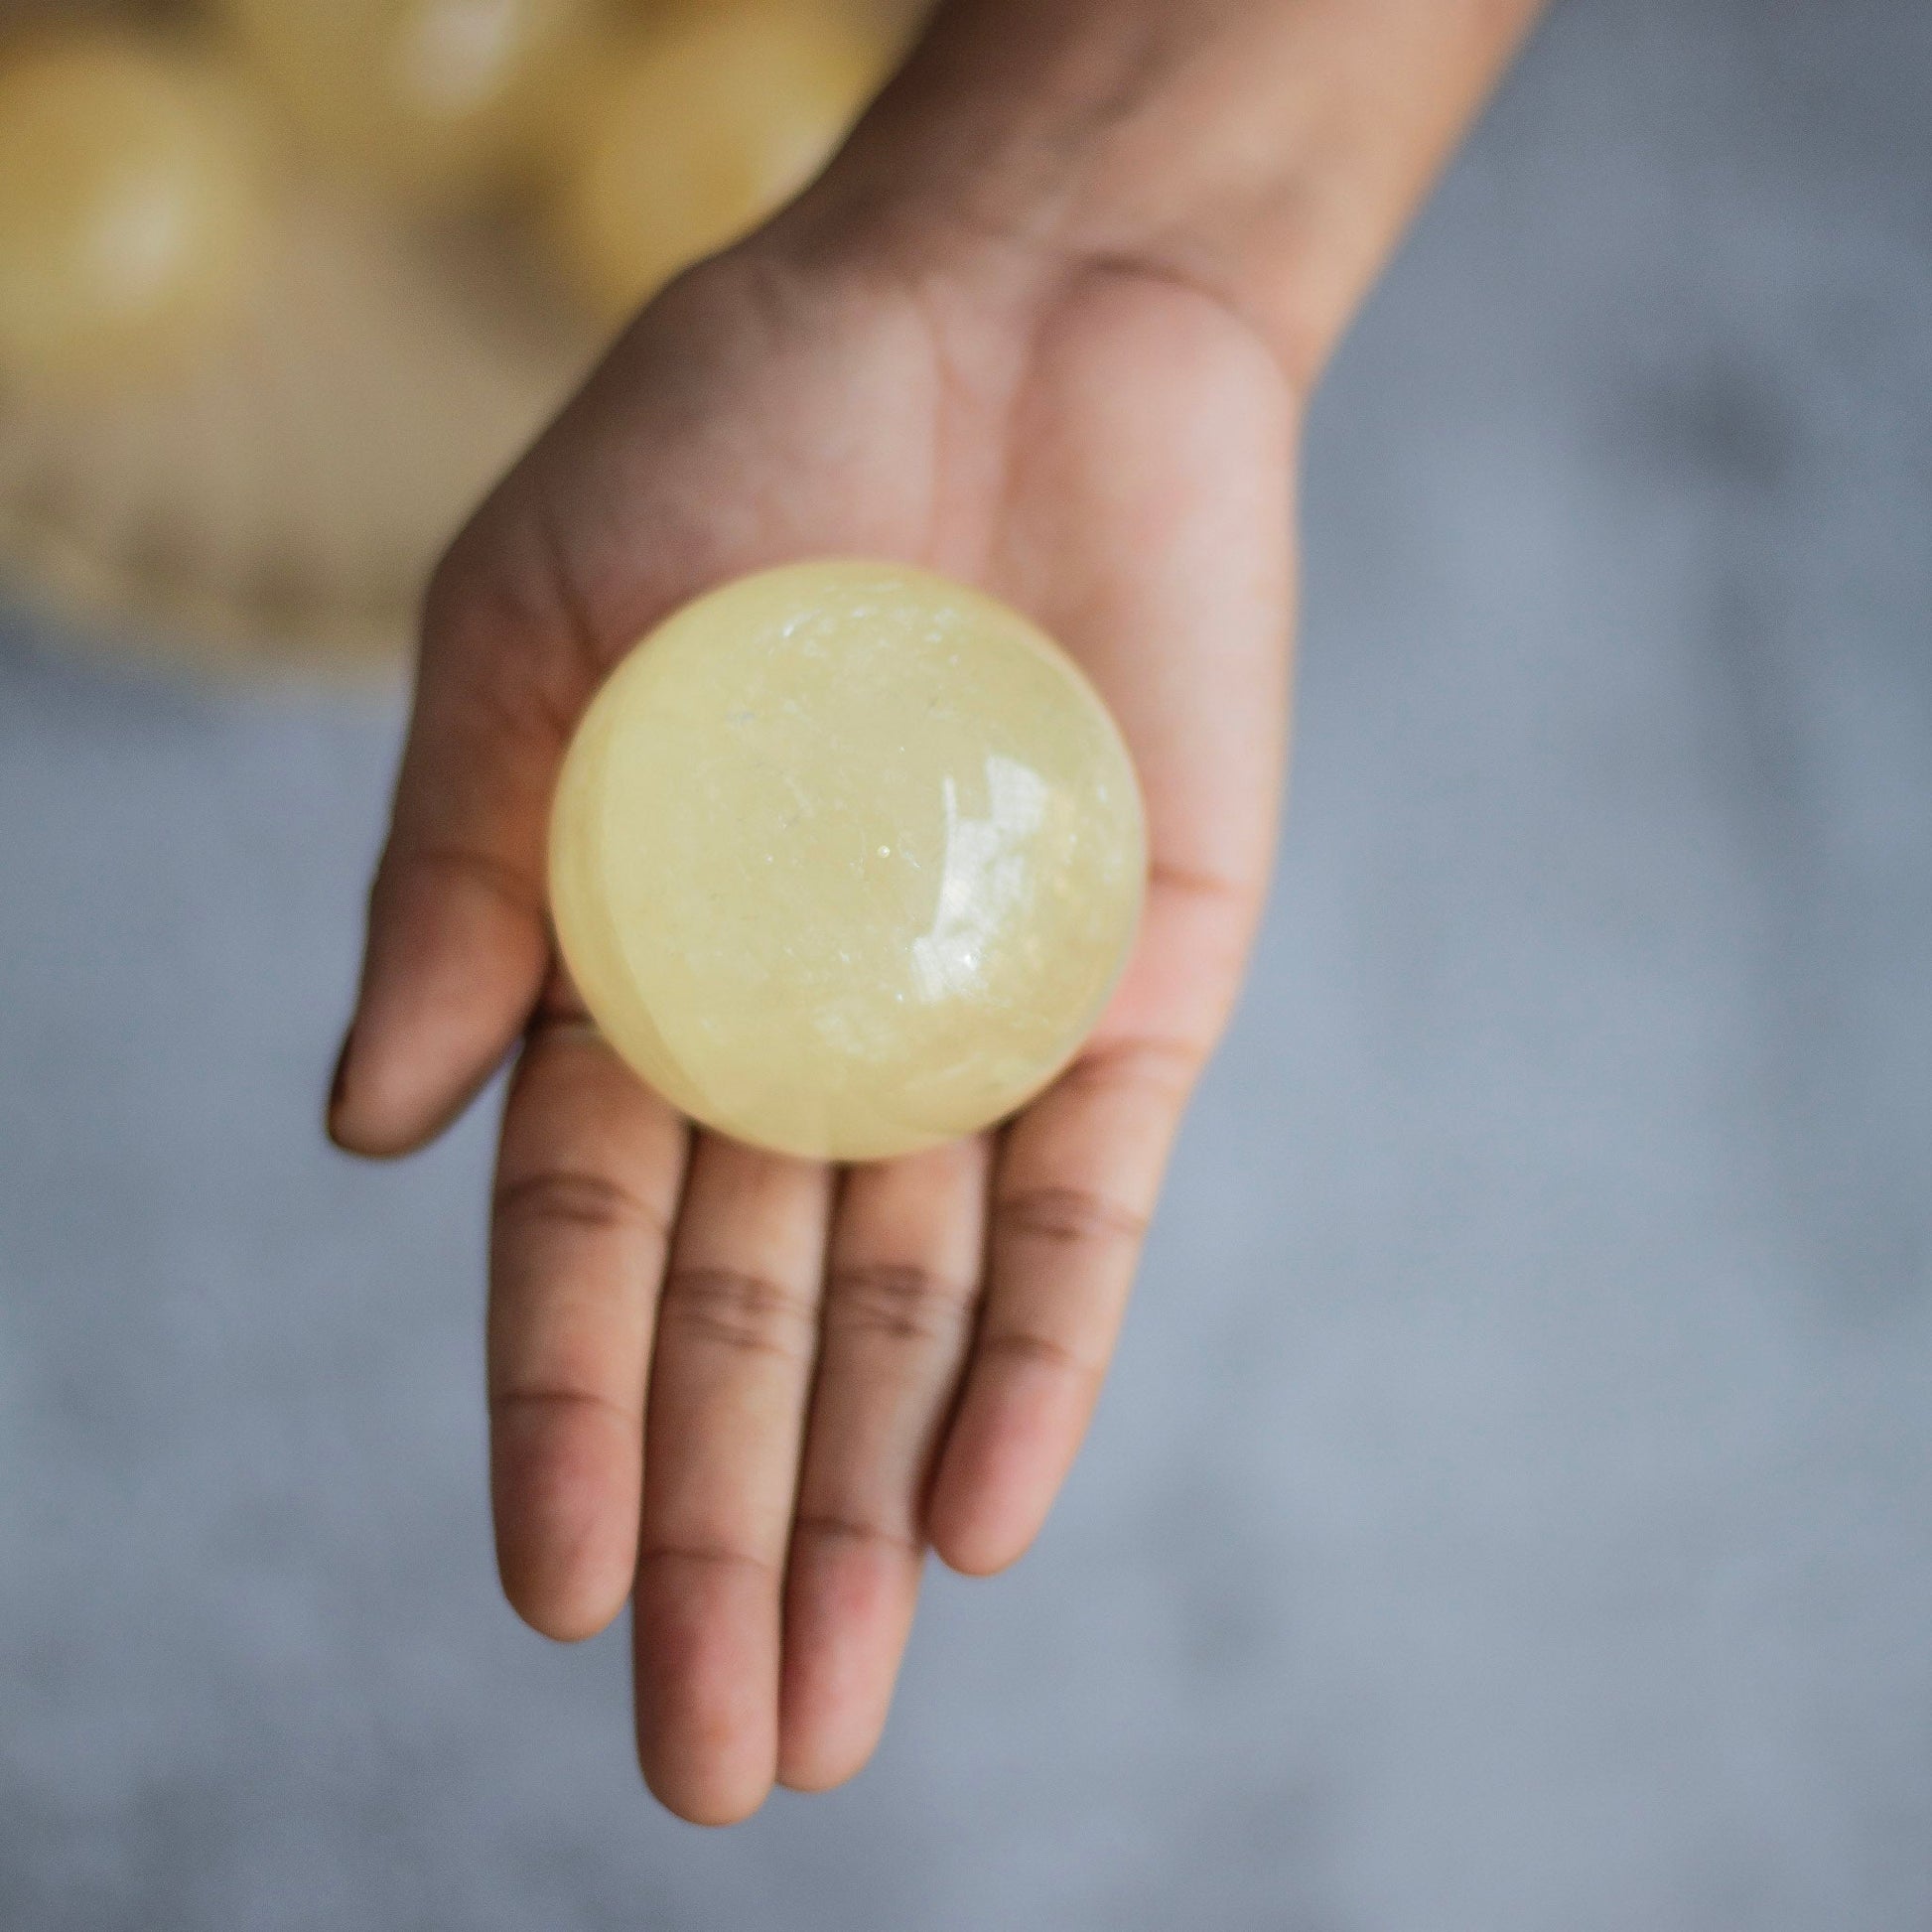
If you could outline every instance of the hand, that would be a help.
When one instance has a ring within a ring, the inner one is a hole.
[[[686,278],[652,306],[454,545],[429,595],[415,711],[371,906],[363,985],[332,1106],[332,1132],[358,1153],[400,1154],[440,1131],[522,1036],[504,1114],[494,1203],[488,1349],[494,1511],[504,1590],[531,1625],[562,1640],[594,1634],[633,1595],[638,1750],[651,1789],[686,1819],[727,1823],[755,1810],[774,1781],[817,1790],[856,1773],[879,1739],[929,1544],[956,1570],[985,1575],[1013,1562],[1035,1538],[1088,1424],[1180,1109],[1233,1002],[1269,867],[1285,723],[1294,408],[1277,360],[1231,311],[1173,279],[1127,264],[1071,266],[983,241],[913,264],[881,251],[799,251],[767,237]],[[1032,614],[1083,663],[1126,731],[1147,795],[1152,865],[1143,937],[1116,998],[1078,1062],[1017,1120],[983,1140],[842,1173],[692,1132],[598,1041],[557,968],[546,924],[542,852],[552,784],[570,731],[603,674],[660,616],[723,578],[785,560],[839,554],[909,560],[977,583]]]
[[[633,1596],[638,1750],[650,1786],[685,1818],[724,1823],[753,1811],[774,1781],[820,1789],[855,1773],[878,1740],[928,1546],[961,1571],[997,1571],[1035,1536],[1087,1425],[1179,1112],[1233,1001],[1267,877],[1285,729],[1292,467],[1300,401],[1429,180],[1535,15],[1540,0],[945,0],[915,54],[819,184],[761,235],[660,297],[456,543],[430,590],[414,718],[372,901],[362,990],[331,1104],[332,1131],[356,1152],[399,1154],[436,1133],[523,1036],[504,1116],[495,1200],[488,1357],[498,1560],[510,1601],[554,1637],[591,1635]],[[763,565],[837,553],[904,560],[977,582],[1032,614],[1083,662],[1125,729],[1148,800],[1152,866],[1143,935],[1115,1000],[1074,1067],[997,1137],[843,1173],[693,1133],[598,1043],[552,958],[541,875],[550,792],[570,730],[605,671],[662,615],[721,580]]]

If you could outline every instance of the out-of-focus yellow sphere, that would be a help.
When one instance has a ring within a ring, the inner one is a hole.
[[[312,147],[348,177],[411,199],[437,200],[492,183],[524,155],[537,124],[558,112],[557,97],[576,76],[576,50],[594,14],[592,0],[221,0],[221,5],[251,63]]]
[[[562,136],[563,162],[552,224],[561,263],[600,314],[616,319],[635,308],[681,269],[741,237],[806,184],[833,152],[884,77],[894,54],[892,36],[823,0],[718,0],[713,6],[685,5],[639,27],[619,46]]]
[[[90,33],[31,39],[0,58],[0,368],[16,379],[90,377],[155,364],[200,340],[225,317],[246,285],[263,229],[259,161],[243,107],[217,73],[191,59],[134,39]]]
[[[550,896],[559,942],[569,971],[606,1039],[663,1097],[702,1123],[755,1145],[845,1162],[890,1157],[985,1128],[1026,1102],[1068,1061],[1098,1018],[1136,936],[1146,870],[1142,804],[1129,754],[1107,709],[1072,660],[1021,615],[959,584],[897,565],[825,561],[741,578],[677,612],[624,658],[588,710],[565,761],[551,825]]]

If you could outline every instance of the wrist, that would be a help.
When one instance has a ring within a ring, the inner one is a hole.
[[[1186,71],[1204,51],[1175,25],[1216,47],[1247,17],[1266,11],[1275,0],[1216,0],[1191,6],[1161,0],[958,0],[940,9],[928,33],[827,173],[785,224],[808,248],[885,265],[897,273],[943,284],[971,283],[983,296],[1024,305],[1093,265],[1145,269],[1195,285],[1251,322],[1288,358],[1278,320],[1251,310],[1248,262],[1262,251],[1241,228],[1244,203],[1266,214],[1278,154],[1255,152],[1221,168]]]
[[[799,213],[818,242],[887,258],[896,268],[1025,292],[1050,287],[1095,264],[1150,273],[1189,287],[1238,316],[1263,341],[1298,392],[1310,388],[1420,194],[1537,9],[1539,1],[1336,0],[951,0]]]

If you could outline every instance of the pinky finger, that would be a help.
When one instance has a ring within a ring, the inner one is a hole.
[[[1093,1048],[1010,1129],[994,1184],[987,1298],[960,1403],[943,1451],[928,1515],[928,1534],[944,1562],[969,1574],[991,1574],[1020,1558],[1040,1529],[1083,1438],[1120,1328],[1142,1243],[1173,1137],[1202,1057],[1193,1048],[1164,1041],[1126,1039]]]

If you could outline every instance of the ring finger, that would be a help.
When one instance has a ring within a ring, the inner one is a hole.
[[[839,1206],[831,1244],[821,1344],[787,1576],[779,1777],[794,1788],[823,1789],[857,1773],[878,1741],[913,1612],[924,1551],[924,1490],[967,1348],[982,1260],[990,1152],[982,1139],[851,1172]]]

